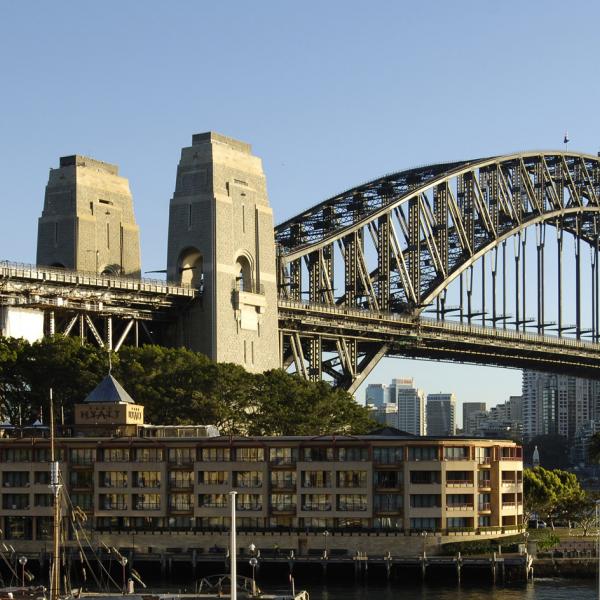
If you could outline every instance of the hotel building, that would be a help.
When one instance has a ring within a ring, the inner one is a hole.
[[[222,437],[212,426],[152,426],[143,423],[143,411],[110,375],[75,409],[75,423],[60,434],[56,442],[65,489],[65,521],[73,507],[87,515],[87,527],[99,532],[165,532],[219,532],[229,528],[229,491],[237,490],[238,529],[259,532],[281,531],[297,537],[306,532],[320,531],[385,532],[403,536],[423,532],[499,535],[521,529],[523,515],[522,447],[509,440],[425,437],[413,436],[388,428],[365,436]],[[49,488],[49,430],[42,426],[21,429],[5,425],[0,428],[0,525],[4,539],[42,541],[51,537],[52,499]]]

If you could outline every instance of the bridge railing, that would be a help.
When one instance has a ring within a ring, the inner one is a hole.
[[[450,330],[460,333],[507,339],[514,341],[541,343],[571,347],[581,347],[598,348],[599,344],[591,341],[532,333],[513,330],[488,327],[420,316],[416,317],[407,316],[396,313],[383,311],[374,311],[352,307],[340,306],[310,302],[302,302],[279,298],[278,303],[280,307],[284,307],[317,311],[321,313],[335,314],[341,317],[350,316],[377,321],[388,321],[410,325],[423,325],[429,328],[439,328],[445,330]]]
[[[1,260],[0,265],[0,277],[18,277],[53,282],[73,284],[94,285],[101,287],[116,287],[120,289],[127,289],[154,292],[161,292],[177,290],[179,292],[189,292],[192,296],[198,291],[188,285],[157,279],[108,274],[51,267]]]

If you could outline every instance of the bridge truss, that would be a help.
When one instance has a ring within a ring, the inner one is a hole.
[[[598,376],[600,366],[599,273],[600,161],[597,156],[557,151],[525,153],[415,168],[374,180],[323,202],[276,227],[280,303],[279,307],[282,365],[312,379],[330,379],[336,384],[353,391],[384,355],[400,355],[536,368]]]
[[[176,326],[178,315],[198,297],[198,290],[157,280],[141,279],[105,275],[0,261],[0,306],[18,307],[37,310],[44,314],[44,335],[59,334],[78,337],[83,340],[117,352],[123,344],[136,345],[143,343],[164,343],[169,334],[167,328]]]

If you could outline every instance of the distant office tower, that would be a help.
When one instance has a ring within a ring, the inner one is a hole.
[[[486,402],[464,402],[462,406],[463,416],[462,425],[463,433],[468,434],[474,433],[470,430],[469,418],[472,413],[479,412],[486,412]]]
[[[523,433],[527,440],[539,435],[552,434],[562,435],[573,442],[579,430],[598,414],[600,386],[595,382],[580,378],[529,371],[523,371],[522,405]]]
[[[427,424],[427,431],[428,435],[437,436],[451,436],[456,434],[456,425],[455,421],[456,409],[456,398],[454,393],[438,393],[427,395],[427,408],[426,412]]]
[[[423,390],[414,387],[413,378],[409,379],[393,379],[389,389],[391,403],[395,403],[397,407],[397,422],[396,427],[401,430],[416,435],[425,435],[426,431],[425,412],[425,394]]]
[[[389,398],[388,393],[388,388],[385,384],[369,384],[366,389],[365,398],[365,402],[367,405],[371,405],[375,407],[382,407],[386,402],[387,404]]]
[[[398,378],[393,380],[389,386],[378,384],[369,384],[365,395],[367,405],[371,407],[373,418],[382,424],[391,426],[414,435],[425,435],[426,430],[425,409],[425,395],[423,391],[414,387],[414,382],[412,378]]]
[[[38,225],[37,264],[105,274],[140,276],[140,260],[139,230],[134,217],[132,197],[127,179],[120,176],[117,166],[79,155],[60,157],[59,169],[51,169],[45,195],[43,212]]]

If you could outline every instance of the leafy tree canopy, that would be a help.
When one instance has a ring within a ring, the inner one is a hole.
[[[558,519],[569,520],[574,520],[581,511],[585,511],[587,506],[586,495],[575,474],[558,469],[549,470],[539,466],[532,469],[524,469],[524,503],[527,519],[535,512],[542,518],[548,519],[554,527],[554,521]]]
[[[375,426],[364,407],[358,405],[350,394],[323,383],[311,383],[276,369],[262,374],[251,374],[238,365],[213,362],[203,355],[184,349],[148,345],[140,348],[126,347],[112,357],[112,372],[136,402],[145,406],[146,421],[155,424],[214,424],[225,434],[274,435],[318,435],[338,433],[359,434],[373,430]],[[60,407],[67,423],[71,420],[74,404],[80,403],[108,372],[108,357],[105,351],[89,345],[83,345],[75,338],[54,337],[34,344],[9,338],[0,338],[0,415],[14,423],[27,423],[48,410],[48,390],[53,387],[56,406]]]

